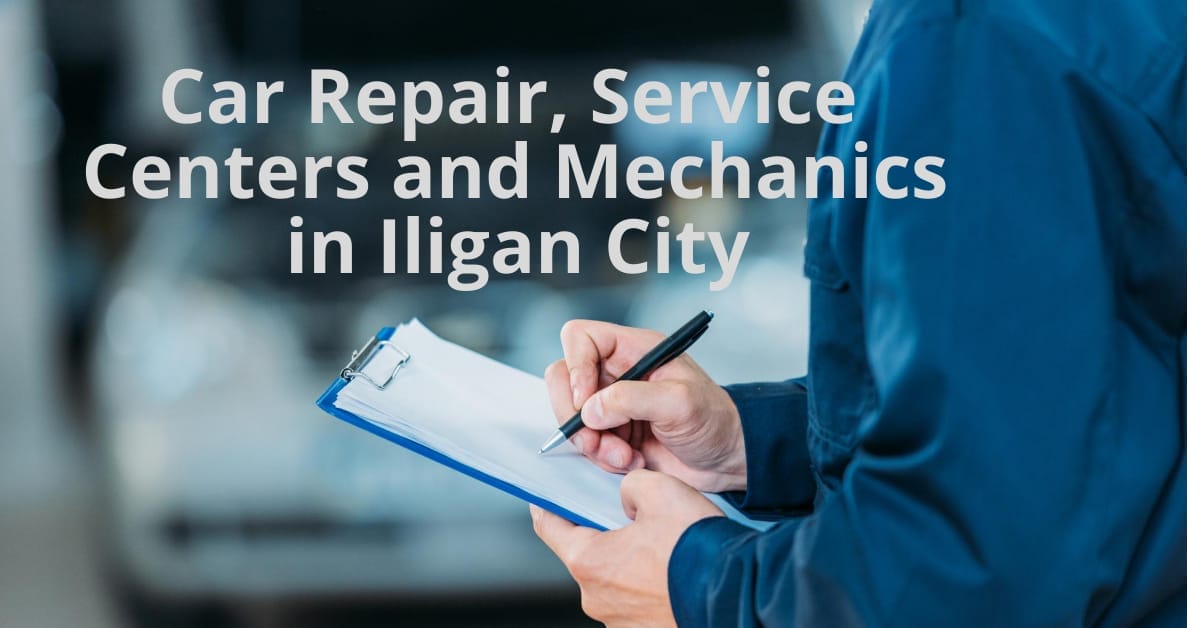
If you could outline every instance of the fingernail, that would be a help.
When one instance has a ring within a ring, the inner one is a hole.
[[[608,463],[612,466],[618,468],[624,468],[625,466],[622,461],[621,452],[617,451],[613,451],[608,454],[607,459]]]
[[[583,400],[581,392],[579,388],[572,386],[573,402],[576,408],[580,408]]]
[[[530,504],[529,506],[531,515],[534,520],[540,520],[544,511],[536,505]]]

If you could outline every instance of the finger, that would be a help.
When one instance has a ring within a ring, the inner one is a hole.
[[[619,381],[593,395],[585,404],[581,414],[584,424],[596,430],[606,430],[637,420],[644,421],[662,426],[686,421],[695,415],[697,404],[688,385],[679,381]]]
[[[574,407],[581,408],[585,400],[597,390],[600,384],[599,378],[601,361],[609,356],[615,348],[615,340],[610,333],[601,333],[603,323],[597,321],[573,320],[567,322],[562,328],[560,335],[565,362],[568,369]]]
[[[587,432],[594,436],[594,440],[590,439],[585,441],[590,448],[586,452],[580,447],[580,452],[594,464],[601,469],[609,473],[618,474],[624,474],[632,469],[645,467],[645,459],[643,455],[635,450],[621,454],[612,454],[613,450],[623,447],[628,451],[629,445],[623,441],[615,438],[612,434],[605,432],[596,432],[585,428],[580,434]],[[614,460],[623,466],[611,464]],[[627,460],[632,460],[632,463],[626,465]]]
[[[599,387],[626,370],[652,347],[662,339],[662,335],[654,331],[626,327],[597,321],[571,320],[564,325],[560,334],[566,363],[569,371],[575,405],[578,409]]]
[[[685,464],[681,463],[672,451],[655,438],[647,438],[642,443],[638,450],[644,457],[644,468],[654,471],[659,471],[679,478],[687,483],[691,484],[696,471]]]
[[[644,458],[640,452],[633,448],[627,440],[611,432],[600,432],[598,445],[595,454],[591,457],[602,464],[607,471],[618,473],[623,473],[643,467],[645,463]]]
[[[585,427],[577,433],[570,439],[578,451],[604,471],[619,474],[627,472],[631,468],[639,468],[645,464],[644,457],[640,453],[634,452],[632,456],[612,453],[612,449],[622,446],[629,448],[628,443],[612,434],[607,432],[598,432]],[[617,460],[622,463],[631,457],[636,463],[628,467],[611,464],[610,461]]]
[[[564,360],[558,360],[547,367],[544,376],[548,390],[553,411],[560,426],[568,421],[577,411],[573,403],[566,364]],[[571,441],[578,450],[586,456],[595,456],[599,443],[599,434],[593,430],[585,428],[572,437]]]
[[[721,509],[706,496],[677,478],[665,473],[643,470],[630,472],[623,480],[620,489],[623,510],[628,517],[636,521],[654,517],[668,516],[693,521],[708,517],[725,515]]]
[[[550,364],[545,370],[544,377],[553,411],[560,426],[576,413],[577,409],[572,402],[569,377],[565,360],[559,360]]]
[[[578,433],[572,439],[579,451],[604,470],[611,473],[625,473],[645,466],[645,458],[631,443],[634,424],[630,423],[608,431],[599,432],[586,427]]]
[[[570,438],[571,443],[576,447],[577,451],[595,462],[598,462],[601,433],[587,428],[583,428]]]
[[[658,499],[662,499],[664,485],[673,479],[662,473],[645,470],[637,470],[629,473],[621,482],[620,491],[622,505],[628,518],[636,520],[639,510]]]
[[[584,549],[589,541],[600,533],[594,529],[577,525],[553,513],[547,511],[531,503],[530,510],[534,530],[538,537],[566,564],[571,564]]]

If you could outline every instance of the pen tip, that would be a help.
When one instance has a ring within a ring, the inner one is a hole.
[[[556,431],[552,437],[543,444],[539,451],[539,455],[543,454],[553,449],[565,441],[565,437],[561,431]]]

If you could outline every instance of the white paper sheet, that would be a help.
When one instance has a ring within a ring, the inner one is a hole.
[[[585,459],[568,443],[540,456],[537,449],[557,426],[542,379],[500,363],[441,339],[415,320],[397,328],[390,341],[413,356],[389,386],[382,392],[363,378],[355,378],[339,392],[334,405],[570,511],[605,528],[614,529],[628,524],[618,496],[622,476],[604,472]],[[386,379],[395,363],[395,354],[380,352],[364,368],[376,380]]]

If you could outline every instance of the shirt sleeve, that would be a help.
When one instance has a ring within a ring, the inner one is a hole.
[[[1120,373],[1112,351],[1119,338],[1111,265],[1098,215],[1106,194],[1119,194],[1119,172],[1092,173],[1096,150],[1111,150],[1093,118],[1116,106],[1095,96],[1088,81],[1037,39],[1020,40],[994,26],[967,27],[948,21],[922,24],[896,39],[854,87],[861,103],[836,150],[851,164],[855,139],[868,140],[872,157],[944,155],[946,191],[939,199],[869,199],[861,209],[862,260],[840,260],[863,305],[864,341],[877,401],[863,418],[858,445],[837,489],[828,493],[813,514],[758,532],[721,517],[699,521],[683,533],[668,568],[671,601],[679,626],[1092,625],[1099,611],[1091,592],[1118,585],[1121,568],[1099,558],[1112,543],[1129,544],[1139,525],[1114,525],[1107,507],[1117,427],[1111,386]],[[1158,468],[1172,463],[1148,451],[1141,463]],[[772,422],[749,412],[748,430]],[[753,477],[760,486],[777,486],[769,478]],[[892,186],[904,182],[898,168]]]
[[[779,382],[740,384],[726,387],[738,410],[743,430],[747,463],[747,487],[745,491],[729,492],[722,495],[736,507],[755,518],[768,519],[805,514],[811,511],[815,488],[806,442],[807,426],[807,392],[803,378]]]

